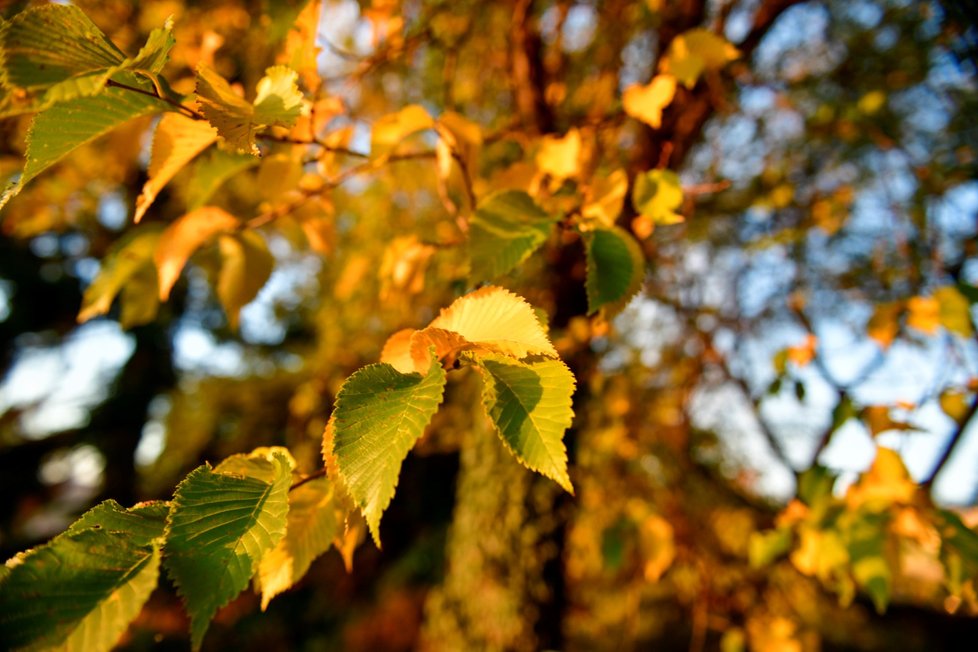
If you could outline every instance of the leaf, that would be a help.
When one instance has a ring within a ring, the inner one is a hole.
[[[731,61],[739,57],[739,51],[724,38],[703,28],[696,28],[679,35],[671,42],[660,66],[661,72],[673,74],[678,81],[688,88],[693,88],[704,70],[718,70]]]
[[[939,404],[943,412],[949,417],[957,423],[961,423],[967,414],[969,409],[969,404],[965,394],[960,391],[950,390],[946,390],[939,395]]]
[[[974,333],[971,317],[970,302],[954,285],[947,285],[934,290],[934,297],[937,301],[939,306],[939,321],[949,331],[965,338],[971,338]]]
[[[937,522],[941,538],[940,558],[946,570],[944,580],[951,595],[960,595],[967,581],[978,581],[978,534],[964,523],[959,515],[947,510],[937,510]]]
[[[524,466],[554,480],[568,492],[574,493],[567,470],[567,455],[562,439],[573,418],[571,399],[575,386],[574,376],[561,360],[544,359],[521,362],[504,356],[484,355],[472,355],[473,360],[483,377],[483,403],[487,413],[506,447]]]
[[[582,208],[583,219],[579,225],[582,230],[589,230],[594,228],[603,227],[609,228],[614,226],[623,206],[628,187],[628,180],[627,173],[622,169],[618,169],[606,177],[596,177],[589,188],[585,202]]]
[[[0,209],[32,179],[79,147],[135,118],[171,110],[171,106],[156,98],[118,88],[107,88],[96,96],[78,98],[57,104],[35,116],[29,132],[25,168],[17,182],[6,189],[0,200]],[[146,87],[146,82],[131,77],[126,80],[136,87]]]
[[[218,242],[222,262],[216,288],[217,295],[228,317],[231,330],[237,330],[240,310],[254,299],[270,277],[274,264],[274,259],[261,235],[253,231],[245,231],[240,233],[220,236]]]
[[[424,108],[419,105],[409,105],[395,113],[386,115],[377,120],[373,126],[371,137],[371,155],[375,157],[383,157],[388,155],[405,139],[412,134],[435,127],[435,122]]]
[[[194,210],[200,208],[206,204],[223,183],[238,173],[259,164],[259,159],[247,154],[242,154],[226,151],[220,148],[212,148],[194,161],[190,180],[187,187],[186,196],[186,202],[188,210]]]
[[[492,194],[480,202],[475,213],[471,218],[468,246],[470,261],[470,278],[472,282],[490,280],[507,273],[523,262],[547,240],[556,219],[539,208],[526,192],[514,190],[507,190]]]
[[[232,149],[256,155],[260,154],[255,141],[256,132],[264,126],[274,126],[291,127],[302,112],[303,98],[297,86],[297,73],[286,66],[274,66],[267,69],[266,74],[257,84],[257,95],[253,104],[236,94],[226,80],[206,65],[200,64],[197,69],[196,98],[200,111]]]
[[[285,534],[291,473],[289,461],[281,453],[270,456],[257,455],[244,461],[236,460],[222,472],[207,465],[196,468],[177,486],[168,519],[164,563],[186,606],[191,619],[191,642],[195,650],[199,648],[210,622],[217,611],[246,588],[262,557],[272,549]],[[246,475],[229,471],[248,471]]]
[[[536,163],[539,170],[558,180],[564,180],[575,176],[579,173],[581,164],[582,145],[580,133],[576,128],[570,130],[562,137],[550,135],[544,136],[541,140],[540,148],[536,156]]]
[[[94,317],[108,313],[116,296],[123,291],[123,306],[132,305],[132,299],[142,302],[145,307],[135,311],[130,307],[126,318],[121,319],[125,328],[146,323],[154,318],[159,302],[155,268],[153,264],[153,255],[160,237],[159,229],[131,231],[116,243],[103,260],[98,276],[85,291],[77,321],[83,323]],[[139,295],[146,298],[144,303],[140,298],[126,295],[125,291],[134,281],[143,291]],[[144,281],[144,270],[149,270],[151,288]]]
[[[659,74],[654,77],[647,86],[633,85],[625,89],[622,100],[625,112],[632,117],[643,122],[656,129],[660,127],[663,109],[672,102],[676,89],[676,78],[667,74]]]
[[[905,303],[900,301],[879,304],[874,307],[874,311],[866,326],[867,335],[874,340],[885,350],[892,344],[899,332],[899,319],[905,307]]]
[[[866,424],[870,432],[871,436],[875,437],[884,432],[892,430],[905,431],[919,430],[918,428],[907,422],[896,420],[891,416],[891,407],[883,405],[876,405],[863,408],[860,415]]]
[[[936,334],[941,324],[941,317],[940,304],[936,298],[924,296],[914,296],[906,301],[907,313],[907,325],[929,335]]]
[[[672,170],[651,170],[637,177],[633,188],[632,199],[634,207],[641,215],[646,216],[656,224],[667,225],[675,224],[683,221],[684,217],[676,212],[682,204],[683,196],[678,176]]]
[[[748,546],[748,553],[750,566],[755,569],[767,566],[777,559],[788,553],[791,548],[793,537],[791,528],[783,527],[765,532],[755,532],[751,533]]]
[[[402,374],[389,364],[379,363],[362,368],[347,379],[338,393],[333,414],[335,421],[332,451],[343,483],[363,514],[376,544],[380,547],[379,526],[381,517],[394,495],[402,462],[424,431],[442,400],[446,376],[444,369],[438,364],[431,364],[426,376],[416,373]]]
[[[162,117],[155,131],[147,180],[137,200],[134,221],[139,222],[164,186],[185,166],[200,153],[216,141],[218,133],[208,122],[192,119],[177,113],[168,113]]]
[[[284,48],[276,63],[284,64],[297,71],[306,89],[314,95],[321,85],[321,78],[318,70],[317,59],[319,49],[316,44],[316,38],[319,30],[320,14],[322,4],[321,0],[312,0],[307,3],[298,16],[286,36]]]
[[[166,301],[174,285],[187,261],[194,252],[217,235],[234,230],[241,224],[237,219],[220,208],[209,206],[191,211],[174,221],[161,235],[154,256],[159,278],[160,301]]]
[[[878,447],[876,458],[870,467],[848,491],[846,497],[847,504],[854,509],[862,508],[874,512],[882,512],[894,504],[907,503],[912,499],[917,490],[917,486],[911,478],[902,460],[897,452],[885,447]]]
[[[334,505],[334,486],[328,478],[317,478],[301,485],[289,493],[289,511],[285,537],[280,540],[275,548],[263,557],[259,569],[262,603],[262,610],[266,609],[271,599],[293,586],[305,575],[313,560],[327,551],[336,537],[342,534],[343,513]]]
[[[60,649],[81,651],[112,649],[157,585],[160,559],[159,547],[166,511],[165,503],[126,510],[113,501],[106,501],[86,513],[64,533],[47,544],[19,555],[3,582],[0,598],[0,649]]]
[[[603,307],[612,304],[622,304],[640,289],[644,276],[645,260],[641,248],[631,235],[617,227],[595,229],[584,234],[587,257],[586,289],[588,300],[589,314],[593,314]]]
[[[442,310],[439,316],[431,322],[430,327],[457,333],[468,342],[503,354],[521,358],[531,355],[542,355],[557,357],[557,353],[531,307],[524,299],[500,287],[488,286],[459,298],[447,308]]]
[[[47,87],[82,73],[114,66],[124,62],[125,56],[80,9],[71,5],[50,4],[31,8],[16,15],[7,23],[0,35],[0,48],[3,54],[0,64],[0,83],[9,88],[37,89]]]
[[[445,142],[450,150],[455,152],[461,160],[470,178],[475,177],[478,172],[478,157],[483,141],[481,129],[478,124],[453,111],[445,111],[439,116],[435,126],[441,140]]]
[[[298,73],[287,66],[277,65],[267,69],[265,75],[258,83],[256,89],[257,93],[254,102],[254,119],[260,124],[287,127],[291,127],[302,113],[303,107],[303,96],[297,87]]]
[[[675,558],[676,552],[674,530],[668,521],[660,516],[651,513],[639,524],[639,541],[644,563],[643,572],[646,581],[657,582],[671,565]]]

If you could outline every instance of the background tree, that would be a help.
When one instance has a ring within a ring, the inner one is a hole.
[[[188,645],[210,648],[367,649],[932,649],[974,631],[978,538],[971,527],[977,476],[968,428],[976,410],[975,283],[975,33],[965,4],[764,0],[757,2],[157,2],[11,3],[0,30],[5,192],[0,261],[0,332],[5,341],[0,470],[3,494],[0,639],[6,647]],[[66,585],[87,599],[65,602]]]

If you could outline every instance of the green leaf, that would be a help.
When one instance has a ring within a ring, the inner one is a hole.
[[[852,513],[850,521],[845,524],[846,546],[852,565],[852,573],[857,585],[869,595],[879,613],[884,613],[891,594],[892,572],[885,557],[885,549],[887,537],[886,525],[889,519],[887,514]]]
[[[99,274],[85,292],[82,301],[82,306],[77,318],[78,322],[82,323],[94,317],[108,313],[116,296],[122,293],[123,327],[128,328],[154,320],[159,304],[156,269],[153,260],[153,254],[160,236],[159,228],[133,230],[114,245],[102,262]]]
[[[139,612],[157,583],[160,560],[159,550],[167,507],[165,503],[157,503],[126,510],[113,501],[106,501],[86,513],[65,532],[47,544],[19,555],[8,563],[8,573],[0,593],[0,649],[58,649],[86,651],[111,649]]]
[[[302,96],[297,86],[297,73],[286,66],[274,66],[266,70],[266,75],[258,84],[258,93],[254,104],[248,102],[234,92],[229,83],[215,71],[202,64],[197,70],[196,98],[202,114],[214,126],[230,147],[240,152],[246,152],[256,155],[260,153],[255,142],[256,132],[265,125],[291,127],[302,112]]]
[[[624,304],[640,287],[644,277],[645,261],[641,248],[632,236],[620,228],[613,227],[609,229],[600,228],[584,233],[587,255],[587,265],[586,288],[590,315],[609,304]]]
[[[79,74],[115,66],[123,62],[126,57],[79,8],[71,5],[50,4],[29,9],[12,18],[0,35],[0,48],[2,55],[0,83],[9,88],[35,89],[53,85]]]
[[[509,190],[494,193],[482,201],[470,221],[469,250],[471,265],[470,279],[474,282],[490,280],[507,273],[524,261],[546,241],[556,220],[539,208],[528,194],[522,191]]]
[[[278,545],[262,559],[259,570],[263,611],[273,598],[293,586],[304,576],[313,561],[329,549],[335,537],[342,533],[345,513],[334,504],[335,494],[333,483],[328,478],[317,478],[301,485],[289,493],[289,505],[288,522],[285,537],[279,541]]]
[[[941,539],[940,558],[945,567],[945,582],[951,595],[960,595],[964,585],[969,579],[978,583],[978,533],[968,527],[956,513],[945,510],[938,510],[936,520]]]
[[[98,95],[90,97],[81,97],[57,104],[35,116],[29,132],[25,168],[18,181],[8,188],[0,198],[0,209],[31,180],[76,149],[134,118],[172,110],[171,106],[156,98],[119,88],[108,88]],[[149,90],[145,81],[140,80],[130,73],[126,73],[126,79],[131,85]]]
[[[222,261],[216,289],[218,297],[228,317],[230,325],[234,331],[238,328],[240,310],[254,299],[270,277],[274,264],[274,259],[261,235],[253,231],[245,231],[240,233],[219,236],[219,247]]]
[[[816,464],[801,474],[798,479],[797,495],[802,502],[813,509],[818,509],[824,506],[834,498],[832,493],[837,477],[830,469]]]
[[[375,542],[379,546],[379,525],[382,514],[394,495],[402,462],[424,431],[442,401],[446,375],[442,366],[433,361],[424,377],[418,373],[402,374],[389,364],[379,363],[362,368],[347,379],[338,394],[333,415],[334,421],[333,451],[341,478],[350,494],[363,513]]]
[[[172,22],[168,21],[165,27],[154,30],[136,57],[127,59],[82,12],[73,6],[49,5],[25,11],[14,18],[0,37],[0,44],[4,53],[2,77],[6,86],[23,90],[48,90],[33,108],[39,111],[55,103],[100,93],[112,77],[123,71],[138,72],[155,80],[165,64],[175,42],[172,35]]]
[[[194,470],[177,487],[168,517],[164,564],[184,601],[191,619],[191,643],[198,650],[211,620],[218,610],[241,592],[248,584],[262,558],[285,534],[291,473],[290,464],[284,455],[277,453],[236,460],[224,467],[225,473],[205,465]]]
[[[223,183],[241,171],[258,165],[259,159],[247,154],[229,152],[219,148],[212,148],[199,157],[194,161],[186,192],[186,199],[187,209],[191,211],[204,206]]]
[[[94,528],[112,531],[125,532],[130,540],[137,546],[148,546],[163,536],[166,520],[169,510],[169,503],[156,501],[139,505],[127,510],[113,500],[106,500],[84,514],[67,529],[66,534],[71,534]]]
[[[486,411],[506,446],[524,466],[554,480],[570,493],[574,492],[567,470],[567,457],[562,438],[573,419],[571,399],[575,386],[573,374],[562,361],[551,359],[520,361],[504,356],[484,355],[472,355],[471,359],[475,362],[483,377],[483,401]]]

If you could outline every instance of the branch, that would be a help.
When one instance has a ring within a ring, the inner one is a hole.
[[[962,440],[965,432],[978,411],[978,396],[971,403],[963,418],[959,420],[958,425],[951,437],[949,442],[935,466],[926,479],[921,482],[921,486],[931,491],[937,477],[949,461]]]
[[[292,491],[313,480],[323,477],[327,477],[327,469],[325,468],[320,469],[297,481],[290,486],[289,491]]]
[[[159,100],[172,106],[194,120],[204,120],[204,116],[192,109],[174,100],[162,95],[157,91],[151,92],[143,89],[114,81],[110,79],[106,83],[106,87],[112,87],[126,90],[151,97]]]
[[[510,78],[519,114],[526,129],[538,133],[551,133],[554,129],[554,122],[551,110],[545,99],[546,78],[541,55],[541,40],[532,16],[532,8],[533,0],[516,0],[510,31]]]

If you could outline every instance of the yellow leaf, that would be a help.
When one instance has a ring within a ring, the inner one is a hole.
[[[938,288],[933,294],[939,305],[940,323],[949,331],[969,339],[974,333],[971,318],[971,308],[968,300],[956,287],[949,285]]]
[[[877,113],[886,103],[887,96],[884,91],[878,90],[869,91],[861,97],[857,104],[858,109],[863,113],[870,115]]]
[[[218,242],[222,261],[216,288],[216,293],[227,315],[231,330],[237,330],[240,310],[255,298],[270,276],[274,264],[274,260],[261,235],[254,231],[246,231],[241,233],[220,236]]]
[[[418,294],[424,289],[425,275],[429,261],[436,251],[433,246],[421,243],[415,234],[396,238],[386,247],[378,275],[381,282],[380,297],[383,301],[391,300],[395,294]]]
[[[885,303],[877,305],[867,325],[867,335],[878,343],[884,350],[891,345],[899,331],[899,318],[905,306],[903,301]]]
[[[377,120],[372,129],[371,154],[376,157],[388,155],[400,143],[410,135],[428,129],[434,128],[435,122],[424,108],[419,105],[409,105],[395,113],[384,116]]]
[[[430,327],[457,333],[470,343],[483,346],[504,354],[520,358],[536,354],[556,357],[557,353],[547,336],[532,307],[520,297],[500,287],[487,286],[458,299],[431,322]]]
[[[589,230],[595,227],[602,227],[609,228],[615,225],[616,220],[622,209],[628,186],[628,179],[625,171],[620,169],[613,172],[608,176],[595,178],[588,189],[586,200],[582,208],[582,215],[586,221],[582,221],[581,226],[582,230]]]
[[[666,74],[660,74],[653,78],[647,86],[633,85],[627,88],[623,95],[623,106],[626,113],[654,128],[660,128],[661,120],[663,109],[670,104],[674,98],[677,82],[674,76]]]
[[[960,423],[967,413],[969,406],[966,396],[962,391],[947,390],[940,394],[939,401],[942,411],[953,420]]]
[[[239,220],[218,207],[202,207],[184,215],[176,220],[161,234],[154,256],[159,278],[160,299],[166,302],[173,286],[190,256],[200,247],[219,234],[235,230],[239,225]]]
[[[911,298],[907,302],[907,325],[928,334],[935,334],[941,324],[940,317],[940,304],[935,297],[916,296]]]
[[[786,359],[792,362],[799,367],[803,367],[809,364],[815,358],[815,351],[817,344],[817,337],[810,333],[803,344],[786,348]]]
[[[876,458],[871,466],[847,492],[846,501],[852,509],[866,508],[872,511],[882,511],[894,504],[908,503],[913,497],[917,488],[898,453],[888,448],[878,447]]]
[[[677,36],[671,43],[660,66],[660,72],[673,74],[678,81],[688,88],[693,88],[704,70],[717,70],[738,57],[740,52],[721,36],[702,28],[695,28]]]
[[[464,164],[467,172],[470,177],[476,176],[478,172],[478,155],[483,142],[482,132],[480,126],[459,114],[452,111],[446,111],[438,117],[436,128],[440,138],[457,154]]]
[[[638,176],[635,181],[632,194],[632,203],[639,214],[648,218],[655,224],[668,225],[682,222],[684,217],[676,212],[683,202],[683,195],[678,176],[672,170],[652,170]]]
[[[797,549],[792,552],[789,558],[793,565],[803,574],[818,577],[823,580],[830,579],[834,571],[846,565],[849,560],[848,552],[838,534],[832,531],[822,531],[807,527],[799,529],[800,543]]]
[[[916,430],[914,426],[906,422],[896,420],[891,417],[891,407],[883,405],[876,405],[874,406],[868,406],[862,410],[861,416],[868,427],[873,437],[890,430]]]
[[[580,171],[582,147],[580,132],[575,128],[567,132],[563,137],[552,136],[545,136],[541,141],[540,148],[536,156],[536,163],[539,170],[558,180],[568,179],[577,175]]]
[[[283,52],[278,56],[277,63],[286,64],[298,72],[306,89],[314,94],[321,85],[321,77],[318,70],[317,57],[319,50],[316,44],[320,18],[321,0],[310,0],[300,13],[292,27],[286,36]]]
[[[644,561],[644,578],[650,582],[656,582],[671,565],[676,554],[673,529],[669,522],[657,515],[648,515],[640,525],[639,533],[641,550]]]
[[[137,200],[134,221],[138,224],[162,188],[188,163],[217,139],[217,130],[205,121],[192,119],[172,112],[163,114],[155,131],[150,162],[148,169],[148,178]]]

